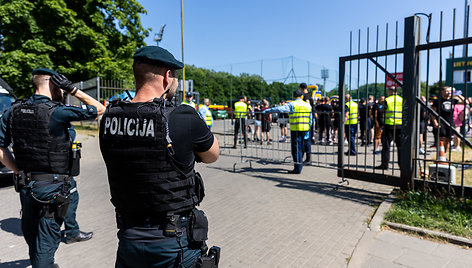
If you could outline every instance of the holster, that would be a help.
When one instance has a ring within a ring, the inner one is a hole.
[[[13,178],[13,182],[14,186],[16,192],[20,192],[21,189],[25,186],[26,186],[26,182],[27,178],[26,174],[22,171],[18,171],[20,172],[18,174],[14,174]]]
[[[203,255],[197,258],[193,266],[195,268],[217,268],[219,263],[220,255],[221,251],[220,247],[214,246],[209,250],[208,254]]]
[[[70,201],[70,194],[68,195],[57,194],[55,197],[54,201],[55,207],[55,216],[61,218],[65,217]]]

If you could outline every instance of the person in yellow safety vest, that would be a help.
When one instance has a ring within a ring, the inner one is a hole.
[[[234,104],[234,117],[235,121],[234,128],[234,144],[233,148],[236,148],[238,137],[238,133],[240,129],[244,138],[244,147],[247,148],[247,139],[246,122],[246,118],[248,111],[248,106],[245,101],[245,97],[240,95],[239,100],[239,101]]]
[[[196,105],[193,101],[193,94],[191,92],[187,92],[186,95],[186,100],[184,100],[181,104],[189,105],[190,106],[194,108],[195,109],[196,109]]]
[[[213,118],[210,108],[209,110],[210,100],[207,98],[205,98],[203,102],[204,104],[200,107],[199,112],[200,115],[210,129],[210,131],[213,124]]]
[[[351,94],[345,94],[345,113],[344,120],[345,130],[345,134],[349,143],[349,150],[344,154],[349,156],[350,155],[354,156],[357,154],[355,141],[357,132],[358,124],[358,104],[352,100]]]
[[[290,174],[300,174],[303,166],[302,159],[303,161],[303,148],[306,142],[310,143],[308,130],[309,131],[313,119],[312,114],[312,106],[302,99],[303,93],[301,90],[297,90],[293,93],[295,100],[284,105],[271,108],[263,111],[263,113],[273,112],[282,113],[289,113],[289,119],[291,135],[291,151],[294,164],[294,169],[287,172]]]
[[[383,120],[381,128],[383,128],[382,139],[382,161],[381,165],[374,168],[379,169],[388,169],[388,166],[390,154],[390,145],[393,139],[394,140],[398,150],[398,160],[401,154],[401,139],[402,117],[402,113],[403,101],[402,97],[397,95],[397,87],[389,87],[388,89],[389,97],[385,98],[384,113]]]

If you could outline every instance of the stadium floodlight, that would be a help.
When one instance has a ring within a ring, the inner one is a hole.
[[[160,32],[155,34],[154,41],[156,41],[158,47],[160,41],[162,40],[165,26],[167,25],[165,24],[164,23],[161,27]]]

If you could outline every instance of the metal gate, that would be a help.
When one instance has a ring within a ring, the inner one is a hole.
[[[443,50],[449,50],[451,66],[455,61],[455,46],[464,46],[466,80],[468,61],[467,50],[472,38],[468,37],[455,39],[455,9],[452,18],[452,40],[443,41],[443,11],[440,15],[439,29],[439,41],[430,43],[432,14],[419,14],[405,18],[403,35],[399,34],[399,23],[395,23],[394,48],[389,48],[388,23],[385,28],[385,50],[379,50],[379,26],[377,26],[375,38],[370,38],[370,32],[367,28],[365,53],[361,53],[361,31],[358,31],[357,54],[353,55],[353,40],[351,31],[350,55],[339,58],[339,92],[342,115],[346,112],[344,95],[349,94],[360,103],[363,96],[367,98],[370,94],[376,97],[382,95],[387,97],[387,81],[393,83],[394,89],[399,88],[402,93],[403,100],[401,138],[398,147],[392,146],[390,153],[390,162],[387,170],[375,168],[381,163],[381,157],[366,146],[353,154],[346,156],[344,153],[351,143],[347,146],[342,142],[338,142],[338,177],[349,178],[401,187],[403,189],[439,188],[458,195],[472,196],[472,189],[465,169],[472,166],[472,161],[466,160],[463,152],[460,161],[451,161],[451,147],[447,153],[450,159],[446,161],[439,158],[439,149],[432,153],[428,146],[431,142],[433,135],[427,131],[424,135],[424,141],[420,151],[419,143],[420,129],[420,112],[427,119],[437,120],[462,142],[462,152],[472,145],[466,138],[466,133],[461,133],[452,126],[448,125],[449,120],[434,110],[421,99],[421,89],[425,90],[426,100],[430,100],[430,66],[434,66],[439,63],[439,80],[435,85],[441,89],[445,84],[443,80]],[[358,128],[340,122],[338,141],[344,140],[345,136],[350,140],[352,130]],[[363,134],[367,135],[369,113],[369,107],[366,103],[364,115],[358,121],[365,125]],[[427,31],[421,35],[420,27],[421,23],[420,15],[424,15],[428,18]],[[447,182],[442,182],[438,172],[441,164],[445,170]],[[454,169],[460,171],[460,179],[453,183],[450,179]],[[432,64],[431,53],[439,53],[439,60]],[[465,82],[464,98],[468,99],[467,82]],[[354,145],[358,145],[359,139],[358,135],[354,134]],[[426,43],[420,43],[420,37],[426,34]],[[447,86],[451,86],[454,96],[454,78]],[[468,13],[464,31],[468,33]],[[372,42],[376,46],[372,53],[369,49]],[[398,47],[399,41],[403,37],[403,47]],[[419,152],[427,151],[421,158]],[[462,122],[467,123],[467,119],[464,115]],[[360,82],[361,78],[365,79],[362,87]],[[453,109],[455,105],[451,95],[451,101]],[[449,75],[454,76],[454,67]],[[401,82],[399,72],[403,75]],[[426,55],[426,63],[422,62]],[[438,100],[439,106],[442,100]]]

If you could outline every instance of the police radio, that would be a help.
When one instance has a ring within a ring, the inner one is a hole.
[[[70,175],[73,176],[78,176],[80,173],[80,167],[81,149],[82,145],[80,142],[76,141],[72,143],[71,164]]]

